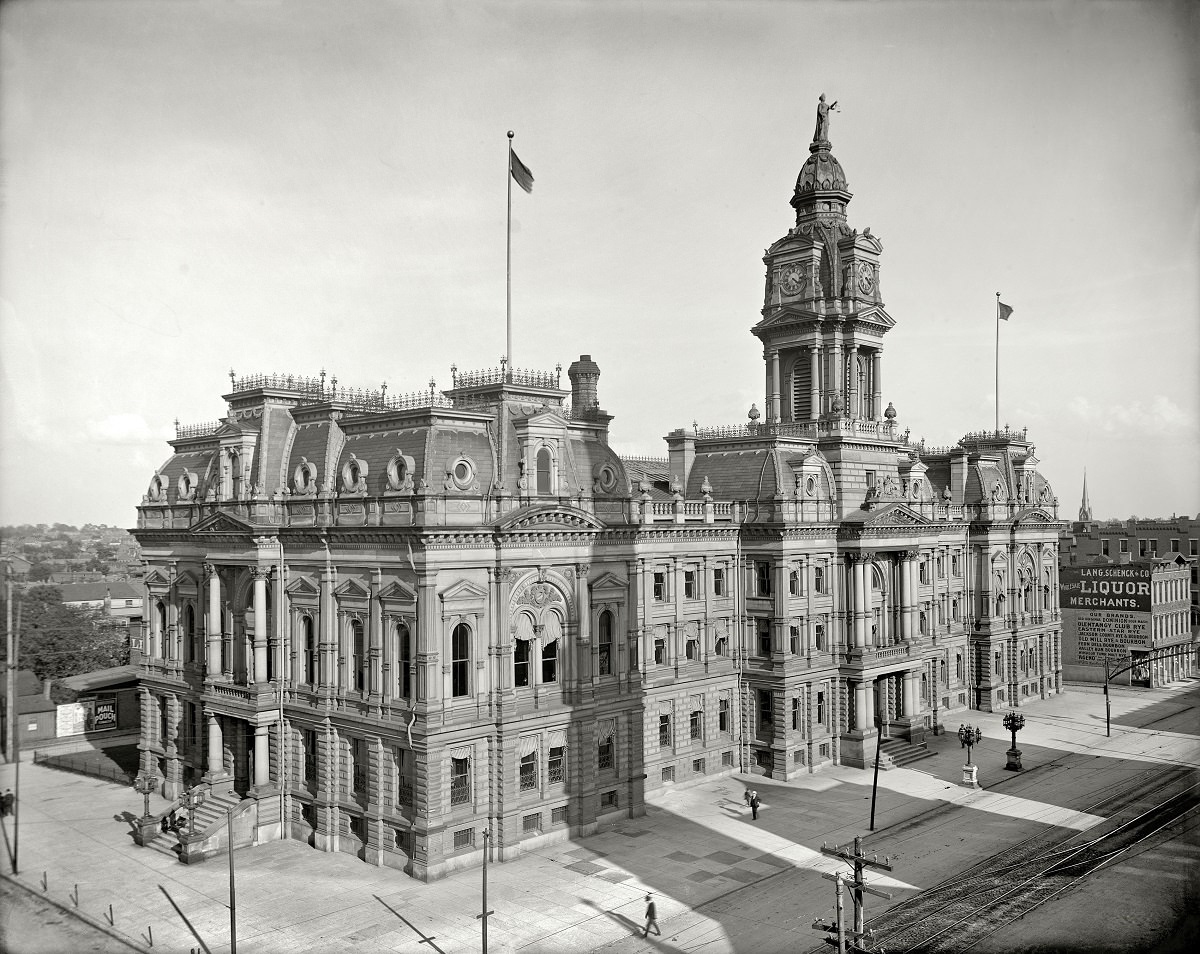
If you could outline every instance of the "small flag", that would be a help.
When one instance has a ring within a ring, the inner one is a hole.
[[[512,177],[522,189],[528,193],[532,192],[534,179],[532,174],[528,167],[524,165],[514,151],[510,148],[510,169]]]
[[[1013,308],[997,300],[998,310],[998,318],[1001,320],[1008,320],[1013,311]]]

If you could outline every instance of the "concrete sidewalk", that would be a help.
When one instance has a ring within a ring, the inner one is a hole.
[[[1009,740],[999,714],[969,713],[986,738],[974,751],[983,790],[961,787],[962,750],[952,733],[929,739],[935,757],[880,775],[874,834],[868,834],[872,772],[838,767],[785,785],[755,777],[725,776],[697,786],[672,789],[649,805],[647,815],[587,839],[546,846],[510,863],[489,865],[489,951],[559,952],[658,948],[703,952],[808,950],[821,940],[809,925],[832,906],[832,887],[819,874],[836,866],[819,852],[823,842],[844,844],[864,834],[868,851],[891,855],[895,871],[872,882],[899,897],[941,881],[1001,847],[1048,826],[1079,831],[1101,820],[1086,811],[1095,790],[1164,766],[1200,766],[1198,727],[1183,711],[1200,697],[1196,682],[1159,690],[1114,692],[1112,738],[1104,736],[1104,696],[1083,690],[1025,706],[1026,727],[1019,736],[1026,772],[1003,771]],[[24,763],[21,770],[20,881],[40,891],[44,871],[50,896],[65,901],[77,883],[80,908],[98,919],[112,903],[115,927],[135,940],[153,929],[154,951],[188,951],[199,946],[184,917],[212,952],[229,951],[229,873],[223,858],[184,867],[167,847],[137,848],[129,838],[126,816],[140,813],[142,798],[125,787]],[[371,867],[349,855],[319,853],[297,842],[285,841],[236,852],[238,945],[245,952],[361,951],[452,952],[480,950],[480,870],[463,872],[428,886],[393,870]],[[644,941],[640,935],[646,892],[655,894],[663,936]],[[753,823],[742,796],[747,786],[757,788],[764,805]],[[1130,727],[1140,714],[1163,715],[1164,726]],[[11,786],[13,766],[1,767],[0,786]],[[9,938],[8,951],[21,952],[21,938]]]

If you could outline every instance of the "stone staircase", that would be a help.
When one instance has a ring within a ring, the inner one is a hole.
[[[914,762],[933,756],[935,753],[929,750],[926,743],[914,744],[898,739],[883,739],[880,744],[881,751],[880,766],[881,770],[910,766]]]

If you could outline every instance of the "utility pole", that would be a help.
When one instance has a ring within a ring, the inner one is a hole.
[[[488,947],[487,936],[487,918],[495,913],[487,908],[487,872],[490,834],[490,830],[486,829],[482,832],[483,844],[482,889],[482,913],[475,917],[481,920],[482,936],[482,954],[487,954]]]
[[[865,882],[863,877],[866,867],[891,871],[890,856],[880,861],[876,855],[869,857],[862,852],[862,836],[855,836],[853,851],[843,847],[822,845],[822,854],[837,858],[852,865],[854,872],[852,881],[843,881],[844,877],[840,872],[822,875],[825,879],[835,881],[837,897],[837,919],[835,924],[827,924],[818,920],[813,922],[812,928],[836,933],[836,937],[826,937],[827,943],[837,946],[840,954],[868,954],[872,951],[873,933],[865,930],[865,892],[887,899],[891,899],[891,894],[869,886]],[[847,930],[844,923],[842,900],[843,882],[851,888],[854,911],[853,929]]]

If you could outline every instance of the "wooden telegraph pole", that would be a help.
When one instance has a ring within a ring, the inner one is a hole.
[[[865,930],[865,903],[864,894],[871,894],[887,899],[891,899],[891,894],[869,886],[865,882],[863,877],[866,867],[891,871],[890,857],[886,857],[881,861],[875,856],[867,857],[862,850],[862,837],[855,837],[853,851],[843,847],[822,845],[821,853],[845,861],[853,867],[853,881],[838,872],[822,875],[825,879],[834,881],[836,886],[836,898],[837,918],[835,923],[826,923],[816,919],[811,926],[815,929],[830,932],[831,936],[826,938],[827,943],[836,946],[840,954],[869,954],[874,934]],[[842,898],[844,884],[850,888],[853,907],[853,928],[848,930],[845,925]]]

